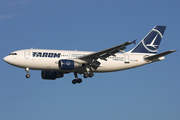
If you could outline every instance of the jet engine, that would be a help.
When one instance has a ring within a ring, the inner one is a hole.
[[[64,76],[64,74],[60,72],[56,71],[52,71],[42,70],[41,75],[42,79],[56,80],[54,79],[59,78],[60,78]]]
[[[79,63],[72,60],[59,60],[59,68],[62,70],[72,70],[76,68],[82,67],[82,64]]]

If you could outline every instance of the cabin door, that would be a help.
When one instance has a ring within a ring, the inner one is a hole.
[[[128,64],[130,62],[129,55],[125,54],[124,57],[124,63]]]
[[[30,51],[24,51],[24,55],[26,59],[29,59],[30,57]]]

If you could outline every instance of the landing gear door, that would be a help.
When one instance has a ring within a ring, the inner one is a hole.
[[[128,64],[129,63],[130,63],[129,55],[125,54],[124,57],[124,63]]]
[[[24,57],[27,59],[31,58],[30,57],[30,51],[24,51]]]

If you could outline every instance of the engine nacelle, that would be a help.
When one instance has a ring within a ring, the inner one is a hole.
[[[60,78],[64,76],[64,74],[60,72],[56,71],[52,71],[42,70],[41,75],[42,79],[46,79],[55,80],[56,78]]]
[[[76,68],[82,67],[82,64],[79,63],[72,60],[59,60],[59,68],[62,70],[72,70]]]

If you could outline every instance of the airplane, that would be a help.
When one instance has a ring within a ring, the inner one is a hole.
[[[98,73],[118,71],[124,70],[137,67],[148,64],[154,62],[164,60],[165,58],[164,56],[174,52],[177,50],[171,50],[157,54],[158,49],[164,33],[166,26],[155,26],[133,49],[127,52],[124,51],[128,45],[134,43],[135,45],[136,40],[124,43],[104,50],[97,52],[79,51],[75,50],[75,51],[60,50],[38,49],[27,49],[15,51],[11,53],[7,56],[2,59],[9,64],[17,67],[24,68],[26,72],[26,78],[30,78],[29,70],[41,70],[41,75],[42,79],[49,80],[54,80],[57,78],[62,78],[66,74],[73,72],[75,77],[72,81],[73,84],[80,83],[82,82],[82,79],[78,77],[78,74],[82,74],[84,78],[93,77],[94,73]]]

